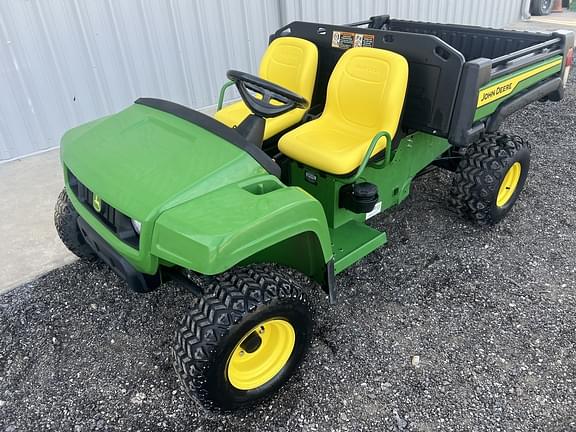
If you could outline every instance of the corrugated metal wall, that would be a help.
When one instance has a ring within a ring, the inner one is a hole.
[[[501,27],[519,19],[521,14],[522,0],[353,0],[344,1],[334,0],[285,0],[281,2],[282,19],[287,22],[295,20],[315,21],[329,23],[339,23],[359,21],[363,20],[370,16],[386,13],[395,18],[435,22],[477,25],[492,27]]]
[[[419,20],[501,26],[520,18],[521,0],[179,0],[1,0],[0,5],[0,161],[22,156],[57,146],[61,135],[70,127],[119,110],[140,96],[165,98],[196,108],[208,107],[215,103],[220,85],[225,81],[225,71],[231,68],[256,72],[259,59],[266,47],[269,34],[283,24],[297,19],[339,23],[361,20],[375,14],[388,13],[395,17]]]

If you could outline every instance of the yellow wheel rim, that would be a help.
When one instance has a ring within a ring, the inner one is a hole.
[[[249,390],[257,388],[268,382],[280,372],[290,358],[294,348],[296,336],[293,326],[287,321],[280,319],[272,319],[261,323],[246,333],[233,350],[228,360],[227,373],[229,382],[236,388],[242,390]]]
[[[497,206],[501,207],[507,204],[515,192],[518,185],[519,180],[521,176],[522,168],[520,162],[515,162],[509,169],[506,174],[500,186],[499,191],[497,197]]]

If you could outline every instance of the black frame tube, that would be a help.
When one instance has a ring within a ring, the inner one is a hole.
[[[493,67],[498,65],[509,61],[527,54],[534,53],[543,49],[550,46],[557,44],[561,44],[562,40],[559,38],[555,38],[514,52],[513,52],[494,59],[492,61]]]

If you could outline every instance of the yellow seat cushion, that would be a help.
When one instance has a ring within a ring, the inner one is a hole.
[[[298,94],[311,101],[315,83],[318,61],[318,54],[317,47],[311,42],[303,39],[291,37],[281,37],[274,40],[267,49],[261,61],[259,72],[260,77],[286,88]],[[292,126],[301,121],[307,110],[303,109],[294,109],[280,116],[266,119],[264,138],[265,140]],[[251,112],[242,100],[223,108],[215,114],[215,118],[230,127],[238,126]]]
[[[265,140],[296,124],[301,121],[307,110],[303,109],[295,109],[276,117],[266,119],[264,137]],[[214,115],[216,119],[230,127],[238,126],[251,112],[243,101],[238,101],[225,107]]]
[[[328,173],[340,175],[351,173],[360,165],[374,136],[381,131],[387,131],[392,137],[396,134],[404,101],[408,78],[408,64],[404,56],[388,51],[374,48],[359,47],[350,49],[343,54],[333,71],[328,84],[325,109],[320,117],[299,127],[283,136],[279,142],[279,150],[291,158]],[[387,143],[383,137],[376,146],[371,156],[383,150]]]

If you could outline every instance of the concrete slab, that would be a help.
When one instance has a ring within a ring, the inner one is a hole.
[[[576,12],[565,11],[561,13],[553,13],[547,16],[533,16],[528,20],[524,21],[520,21],[509,26],[510,29],[524,30],[551,31],[561,29],[572,30],[576,30]]]
[[[26,282],[52,269],[74,261],[75,257],[61,244],[54,227],[53,218],[53,210],[57,197],[63,186],[63,181],[58,150],[53,150],[23,159],[0,164],[0,213],[2,220],[0,227],[0,245],[0,293]]]
[[[58,148],[43,153],[12,161],[0,163],[0,294],[29,281],[55,268],[71,263],[77,258],[64,247],[57,235],[53,221],[53,211],[58,195],[64,186]],[[217,106],[209,106],[198,110],[208,115],[214,115]],[[234,103],[237,99],[227,102]]]

